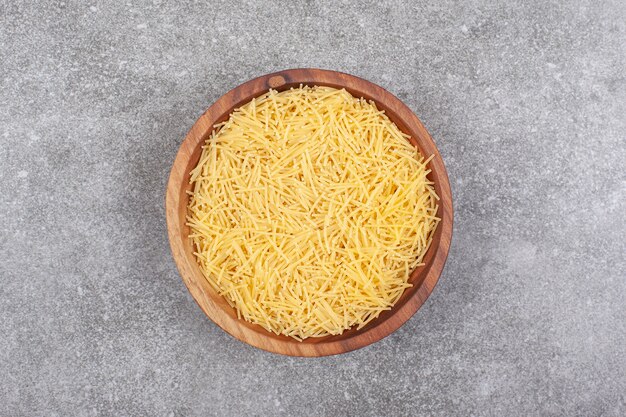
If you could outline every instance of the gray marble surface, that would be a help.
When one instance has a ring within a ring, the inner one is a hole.
[[[83,1],[4,1],[0,2],[0,416],[160,415],[165,416],[626,416],[626,2],[506,1],[291,2]],[[427,303],[403,328],[377,344],[349,354],[317,359],[290,358],[263,352],[236,341],[210,322],[195,304],[180,279],[169,252],[164,217],[164,187],[176,150],[196,118],[225,91],[257,75],[292,67],[320,67],[349,72],[382,85],[403,99],[419,116],[435,138],[448,167],[455,203],[455,232],[450,256],[441,280]]]

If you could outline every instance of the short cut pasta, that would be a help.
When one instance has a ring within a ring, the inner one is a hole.
[[[421,264],[438,223],[438,197],[428,177],[428,162],[390,119],[371,102],[354,97],[343,89],[302,86],[281,92],[272,90],[235,110],[226,122],[217,125],[205,144],[198,164],[191,172],[191,187],[187,221],[198,264],[210,285],[236,309],[237,316],[273,332],[298,339],[336,335],[354,326],[361,328],[394,305],[408,286],[410,273]]]

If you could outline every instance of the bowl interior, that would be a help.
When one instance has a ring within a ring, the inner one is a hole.
[[[414,114],[395,97],[380,87],[356,77],[331,71],[315,70],[289,70],[257,78],[234,89],[218,100],[196,123],[187,136],[176,159],[168,185],[167,202],[168,231],[175,260],[183,278],[194,298],[209,317],[230,334],[243,341],[266,350],[285,354],[303,356],[319,356],[344,352],[367,345],[388,335],[402,325],[423,303],[432,290],[440,274],[448,252],[452,226],[452,208],[448,179],[443,162],[430,136]],[[409,281],[413,286],[406,289],[402,296],[392,309],[384,312],[364,328],[357,330],[353,328],[346,331],[341,335],[306,339],[300,342],[288,337],[271,333],[260,326],[237,319],[235,310],[208,284],[196,262],[186,223],[187,207],[191,186],[188,173],[198,164],[203,145],[212,132],[214,124],[226,121],[234,109],[267,92],[269,88],[281,91],[300,85],[321,85],[345,89],[356,97],[362,97],[375,102],[401,130],[411,136],[411,141],[425,157],[436,155],[429,164],[431,171],[428,177],[434,182],[436,191],[440,198],[438,214],[441,220],[434,234],[431,246],[424,257],[424,265],[413,270]]]

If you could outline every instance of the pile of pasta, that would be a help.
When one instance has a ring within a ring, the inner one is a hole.
[[[421,264],[438,223],[438,199],[432,182],[428,178],[428,161],[375,103],[356,98],[343,89],[302,86],[281,92],[272,90],[235,110],[226,122],[217,125],[205,144],[198,164],[192,171],[188,220],[197,261],[208,282],[236,309],[238,317],[259,325],[272,332],[298,339],[336,335],[354,326],[361,328],[393,306],[410,284],[408,280],[413,270]]]

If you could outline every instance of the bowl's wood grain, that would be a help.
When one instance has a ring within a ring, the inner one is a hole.
[[[447,173],[442,159],[430,135],[412,111],[397,98],[379,86],[354,76],[332,71],[316,69],[292,69],[262,76],[247,82],[228,92],[214,103],[194,124],[180,147],[170,174],[166,195],[166,214],[169,238],[173,256],[182,278],[195,300],[208,317],[224,330],[241,341],[268,351],[295,356],[324,356],[346,352],[366,346],[383,338],[399,328],[420,308],[434,288],[443,269],[450,247],[453,219],[452,199]],[[439,214],[441,221],[435,233],[432,244],[424,259],[425,265],[417,268],[410,277],[413,287],[407,289],[393,309],[386,312],[361,330],[350,329],[339,336],[329,336],[321,338],[310,338],[300,342],[288,337],[275,335],[256,325],[237,319],[236,312],[207,282],[198,266],[194,257],[186,223],[190,172],[198,162],[202,146],[212,131],[215,124],[226,120],[234,109],[263,94],[271,88],[281,91],[301,84],[306,85],[322,85],[345,89],[355,96],[373,100],[402,131],[410,135],[412,141],[426,157],[435,154],[429,165],[431,172],[428,177],[434,181],[436,191],[440,197]]]

